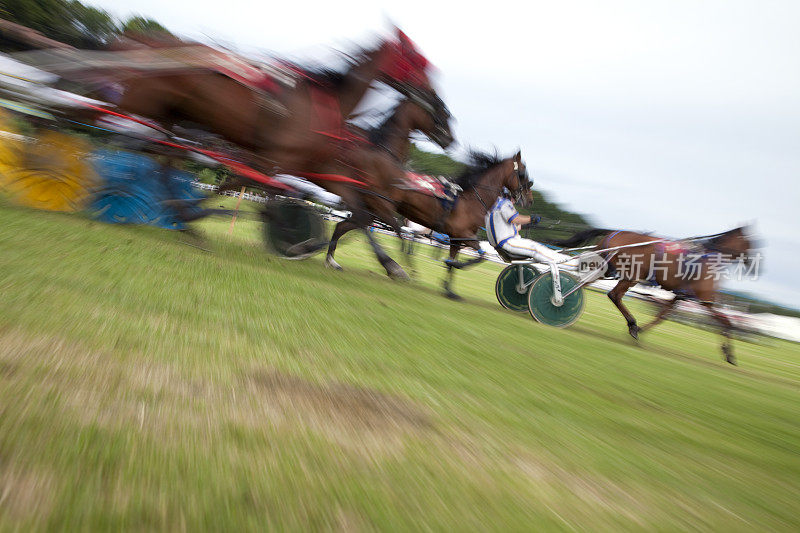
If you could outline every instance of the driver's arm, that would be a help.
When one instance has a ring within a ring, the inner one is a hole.
[[[518,226],[522,226],[530,223],[532,219],[531,218],[530,216],[523,215],[519,215],[514,218],[513,223]]]

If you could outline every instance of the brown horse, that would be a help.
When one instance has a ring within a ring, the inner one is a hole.
[[[394,214],[394,205],[389,198],[372,188],[386,173],[399,173],[398,177],[402,180],[403,166],[408,157],[410,146],[409,136],[413,132],[420,132],[445,149],[454,140],[449,126],[450,112],[435,92],[407,90],[407,95],[388,115],[381,125],[369,131],[361,131],[366,141],[351,146],[342,158],[340,171],[351,170],[354,176],[370,185],[370,190],[360,190],[340,184],[318,184],[342,196],[349,205],[358,205],[362,207],[359,212],[354,211],[352,215],[338,224],[334,231],[335,241],[331,241],[325,265],[338,270],[343,269],[333,258],[336,242],[342,234],[357,228],[365,229],[376,219],[388,225],[401,235],[401,227]],[[407,279],[407,275],[396,262],[379,256],[379,260],[392,278]]]
[[[127,82],[119,105],[123,110],[157,120],[170,129],[175,122],[186,121],[196,124],[255,154],[257,160],[249,162],[267,173],[277,170],[288,173],[320,172],[320,167],[336,155],[341,139],[345,134],[344,122],[363,97],[373,80],[382,77],[392,84],[402,80],[389,79],[387,75],[396,63],[404,59],[398,55],[395,41],[384,41],[376,48],[365,51],[351,61],[350,68],[342,74],[327,72],[312,74],[299,71],[293,86],[286,86],[271,94],[256,90],[231,77],[222,75],[211,69],[199,69],[186,72],[158,76],[150,75]]]
[[[730,338],[732,327],[730,320],[716,308],[717,281],[721,273],[720,267],[738,260],[749,266],[753,259],[752,250],[753,246],[746,228],[740,227],[714,236],[686,241],[669,241],[641,233],[600,229],[592,229],[581,232],[568,239],[552,242],[558,246],[571,247],[578,246],[596,237],[604,237],[599,241],[598,249],[613,249],[602,254],[609,263],[610,270],[618,272],[619,282],[607,295],[627,320],[630,335],[637,339],[639,332],[649,329],[662,321],[678,301],[685,299],[696,300],[704,306],[720,325],[723,338],[722,350],[727,362],[735,364]],[[675,298],[663,304],[659,312],[653,321],[641,328],[622,301],[623,296],[637,281],[656,281],[662,288],[675,292]]]
[[[116,89],[105,93],[115,99],[121,110],[156,121],[167,130],[174,131],[175,124],[184,124],[217,135],[240,149],[231,155],[268,174],[278,170],[289,173],[316,172],[338,154],[342,138],[346,136],[345,121],[359,103],[374,80],[381,80],[392,86],[408,85],[420,89],[431,88],[426,72],[427,61],[401,31],[396,39],[383,40],[376,48],[363,51],[348,60],[349,68],[341,73],[330,71],[309,72],[287,63],[270,66],[256,64],[245,58],[198,43],[188,42],[169,36],[139,37],[116,43],[113,51],[42,51],[23,54],[20,58],[74,82]]]
[[[387,255],[368,229],[372,222],[377,219],[391,227],[400,234],[401,228],[394,214],[394,203],[375,186],[388,174],[401,172],[410,147],[409,134],[414,131],[420,131],[445,149],[454,140],[449,126],[450,112],[433,90],[422,91],[405,89],[406,98],[398,104],[381,126],[369,132],[363,132],[368,138],[363,142],[350,144],[343,152],[337,166],[331,166],[327,171],[351,176],[368,184],[370,189],[356,188],[346,183],[312,180],[329,191],[340,196],[351,212],[351,216],[337,225],[325,264],[333,268],[342,269],[333,259],[333,251],[340,235],[354,229],[360,229],[364,232],[378,259],[390,277],[401,279],[409,279],[401,266]]]
[[[446,206],[437,198],[417,190],[403,187],[405,182],[404,171],[401,161],[384,149],[373,147],[371,156],[375,159],[370,182],[372,192],[378,194],[364,195],[364,201],[376,218],[386,222],[396,212],[402,216],[450,236],[450,256],[446,263],[448,270],[447,277],[443,283],[446,296],[455,299],[461,298],[451,290],[454,270],[464,268],[476,264],[484,259],[476,232],[484,223],[485,214],[506,189],[526,203],[532,200],[529,177],[520,152],[509,158],[501,159],[495,156],[473,152],[467,169],[456,181],[462,190],[453,206]],[[345,220],[335,227],[325,263],[335,268],[339,267],[333,256],[340,237],[355,227],[351,221]],[[456,258],[461,247],[471,247],[480,253],[479,257],[463,262],[457,262]],[[404,143],[400,142],[396,145],[401,148]]]
[[[289,65],[296,73],[293,86],[268,94],[263,91],[255,91],[232,75],[222,75],[213,69],[199,69],[174,75],[150,76],[127,83],[120,105],[124,110],[158,120],[169,126],[181,120],[189,120],[248,151],[242,159],[265,173],[281,172],[306,177],[341,197],[348,209],[367,224],[361,201],[349,186],[329,179],[331,175],[352,177],[353,169],[340,163],[344,154],[358,144],[345,122],[361,100],[374,80],[379,80],[404,93],[417,95],[433,106],[439,99],[431,88],[426,72],[427,61],[401,31],[395,40],[388,40],[350,60],[350,68],[341,74],[330,71],[315,73],[304,72]],[[382,249],[377,242],[371,239],[376,255],[390,274],[402,277],[406,274]],[[245,178],[236,177],[221,184],[219,191],[236,190],[243,186],[264,187]],[[173,49],[179,44],[167,40],[162,46]]]

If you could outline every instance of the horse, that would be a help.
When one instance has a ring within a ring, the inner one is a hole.
[[[376,219],[387,222],[395,212],[402,216],[450,237],[449,259],[445,261],[448,270],[443,285],[446,296],[452,299],[461,299],[452,289],[454,270],[464,268],[481,262],[484,258],[476,232],[483,224],[486,213],[506,189],[525,205],[532,201],[531,184],[520,152],[505,159],[477,152],[471,153],[469,165],[456,181],[461,190],[453,206],[445,206],[438,198],[415,189],[400,187],[405,181],[405,171],[400,160],[384,148],[375,145],[369,150],[376,161],[370,183],[371,194],[364,194],[364,200]],[[334,257],[337,242],[341,236],[355,227],[351,221],[345,220],[338,224],[333,233],[325,264],[334,268],[340,268]],[[479,256],[464,262],[455,261],[460,249],[467,246],[479,252]],[[401,132],[397,132],[396,149],[409,142],[406,135],[405,141],[399,141]]]
[[[733,327],[730,321],[716,306],[718,267],[739,259],[748,267],[753,261],[753,244],[745,226],[736,228],[707,238],[699,238],[681,242],[659,239],[649,234],[595,228],[583,231],[567,239],[551,242],[556,245],[564,247],[579,246],[597,237],[602,237],[597,248],[611,250],[600,254],[608,261],[611,270],[618,273],[619,281],[607,294],[626,320],[630,336],[637,340],[640,332],[647,330],[660,323],[680,300],[690,299],[698,301],[720,325],[723,339],[721,349],[726,361],[731,364],[736,364],[730,337]],[[675,292],[675,298],[663,304],[656,317],[643,327],[639,327],[636,320],[623,303],[622,298],[631,287],[641,281],[653,281],[665,289]]]
[[[336,244],[342,234],[354,229],[360,229],[364,232],[380,263],[391,278],[407,280],[408,276],[399,264],[388,256],[369,231],[369,226],[376,219],[388,225],[402,237],[402,230],[394,214],[394,208],[390,199],[382,194],[375,186],[388,173],[396,173],[407,160],[410,146],[409,136],[412,131],[420,131],[444,149],[454,141],[449,125],[450,113],[443,101],[432,91],[406,90],[406,96],[394,109],[380,126],[366,133],[367,139],[363,142],[351,144],[343,153],[338,166],[329,169],[334,172],[350,175],[368,184],[368,189],[355,188],[345,183],[311,180],[333,193],[339,195],[351,211],[351,216],[338,224],[334,230],[325,265],[338,270],[343,269],[332,259]]]
[[[428,61],[416,52],[412,43],[399,31],[397,40],[384,40],[375,48],[364,50],[348,60],[348,69],[342,73],[330,70],[305,71],[287,63],[281,66],[293,74],[293,81],[279,87],[274,81],[266,90],[259,90],[237,78],[234,66],[245,69],[245,64],[228,67],[220,60],[230,75],[221,75],[218,70],[209,68],[157,75],[151,74],[122,82],[124,89],[118,105],[121,109],[156,120],[169,127],[182,119],[196,124],[255,154],[255,167],[267,172],[274,170],[297,175],[307,172],[318,172],[318,167],[337,154],[339,141],[346,135],[345,121],[359,103],[374,80],[381,79],[391,86],[405,83],[425,90],[431,86],[425,70]],[[162,46],[173,50],[181,44],[168,39]],[[251,68],[249,78],[259,78]],[[152,41],[146,44],[151,47],[160,46]],[[192,49],[205,46],[195,44]]]
[[[246,150],[245,154],[234,152],[235,156],[266,173],[280,172],[305,177],[341,196],[349,209],[358,213],[362,208],[351,192],[329,182],[331,176],[350,175],[350,169],[342,169],[337,159],[357,138],[346,126],[346,120],[359,103],[374,80],[379,80],[401,92],[437,99],[426,73],[427,61],[401,31],[396,40],[387,40],[349,60],[349,69],[341,73],[329,70],[315,72],[303,71],[291,65],[283,65],[295,72],[294,85],[280,88],[277,92],[257,91],[231,76],[223,76],[210,68],[157,76],[152,75],[127,83],[119,105],[123,110],[158,120],[169,126],[184,118]],[[219,193],[248,186],[270,190],[243,177],[235,177],[220,185]],[[393,275],[403,275],[376,242],[373,247],[380,260]],[[168,40],[161,46],[175,48],[178,44]],[[160,46],[148,41],[147,46]]]
[[[362,50],[348,60],[348,67],[343,73],[330,70],[308,71],[286,62],[275,65],[261,65],[242,57],[201,44],[163,35],[131,38],[115,43],[111,51],[43,51],[23,54],[20,58],[73,82],[93,85],[114,101],[120,110],[158,122],[162,126],[161,133],[170,133],[176,125],[185,124],[218,136],[237,147],[229,155],[267,174],[277,171],[299,175],[304,172],[319,172],[318,167],[337,155],[342,137],[347,135],[345,121],[359,103],[374,80],[382,80],[392,87],[407,86],[428,90],[431,86],[426,71],[428,62],[400,30],[395,38],[382,40],[376,47]]]

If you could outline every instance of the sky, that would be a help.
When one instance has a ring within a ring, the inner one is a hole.
[[[752,221],[765,246],[760,280],[725,283],[728,289],[746,291],[800,309],[800,235],[800,30],[800,2],[716,0],[623,1],[425,2],[414,0],[255,2],[244,0],[88,0],[121,18],[135,13],[154,18],[175,33],[236,46],[242,50],[260,50],[300,58],[324,53],[329,46],[351,51],[356,44],[370,44],[393,23],[404,30],[438,69],[436,86],[455,117],[454,129],[461,147],[495,148],[508,156],[519,147],[538,188],[569,209],[585,214],[599,227],[649,231],[671,237],[716,233]]]

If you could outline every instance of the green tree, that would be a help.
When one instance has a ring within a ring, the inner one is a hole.
[[[104,45],[118,33],[119,29],[115,21],[106,11],[85,5],[76,0],[3,0],[0,6],[0,16],[6,19],[38,31],[50,38],[81,48],[98,48]]]
[[[148,34],[157,33],[170,34],[170,32],[162,25],[156,21],[142,16],[136,15],[128,19],[122,26],[122,30],[125,32]]]
[[[445,154],[439,154],[428,152],[419,148],[412,144],[409,159],[409,165],[411,169],[422,174],[435,175],[454,176],[460,173],[466,165],[451,158]]]

